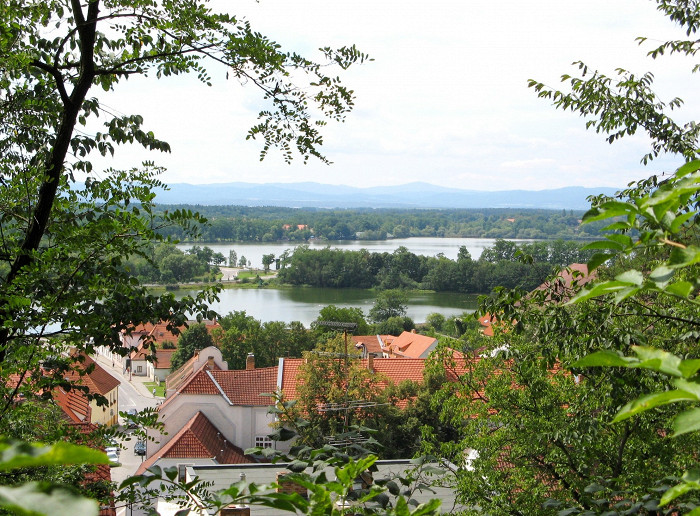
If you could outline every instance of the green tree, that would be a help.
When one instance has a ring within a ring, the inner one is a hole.
[[[268,272],[271,264],[274,262],[275,258],[274,254],[263,254],[262,258],[262,262],[265,272]]]
[[[320,322],[334,322],[357,323],[357,328],[354,332],[359,335],[366,335],[369,331],[369,326],[361,309],[356,307],[339,307],[335,305],[327,305],[319,311],[319,315],[316,320],[312,325],[318,332],[323,333],[327,332],[328,328],[318,324]]]
[[[696,463],[698,408],[683,413],[672,402],[682,400],[697,402],[698,340],[698,266],[700,255],[697,208],[700,189],[700,162],[684,164],[673,177],[662,180],[653,175],[610,198],[598,196],[583,221],[607,223],[605,239],[588,247],[599,252],[587,264],[605,279],[583,290],[574,288],[574,300],[566,303],[573,294],[541,291],[524,297],[523,292],[501,291],[497,299],[481,307],[505,322],[486,353],[467,361],[469,372],[459,378],[459,392],[443,390],[438,401],[444,403],[443,417],[461,419],[465,426],[461,447],[443,446],[442,451],[464,457],[466,447],[471,451],[471,471],[463,473],[459,488],[466,502],[476,503],[488,513],[556,513],[560,514],[625,513],[679,514],[697,507],[697,496],[675,500],[697,488],[697,469],[688,471],[680,483],[660,497],[670,481],[663,476],[674,476]],[[554,91],[537,82],[530,82],[540,95],[583,116],[588,126],[605,133],[610,142],[643,129],[651,139],[651,150],[642,159],[646,164],[662,152],[676,153],[687,160],[697,156],[698,124],[676,124],[665,112],[681,104],[677,98],[666,105],[654,93],[651,74],[638,76],[621,69],[617,80],[590,70],[579,62],[580,77],[564,76],[572,91]],[[684,27],[689,35],[700,29],[700,6],[695,2],[659,1],[659,9]],[[698,41],[671,41],[650,51],[654,58],[666,52],[697,53]],[[617,369],[586,367],[606,365]]]
[[[376,322],[382,322],[387,320],[392,317],[402,317],[406,315],[408,300],[408,295],[404,292],[400,290],[386,290],[378,293],[377,297],[373,306],[370,310],[369,315],[370,319]]]
[[[175,371],[181,367],[186,362],[193,357],[196,350],[200,350],[214,345],[214,342],[204,323],[192,325],[181,333],[178,339],[177,347],[171,358],[171,370]]]
[[[229,267],[236,267],[238,262],[237,261],[238,258],[235,250],[231,249],[229,253],[229,259],[228,263]]]
[[[0,361],[4,362],[3,377],[37,367],[44,353],[61,352],[51,346],[38,346],[42,339],[60,334],[63,343],[93,352],[93,344],[119,347],[119,332],[143,321],[169,319],[177,326],[191,309],[206,317],[209,293],[177,302],[172,295],[153,296],[130,278],[122,266],[127,257],[147,255],[160,227],[177,222],[193,228],[192,213],[186,210],[155,214],[153,190],[163,186],[156,176],[162,171],[151,162],[130,170],[93,170],[91,154],[112,155],[118,145],[135,143],[150,150],[169,151],[169,146],[144,127],[141,115],[116,113],[103,107],[91,91],[97,85],[109,94],[128,76],[153,74],[154,79],[192,72],[205,84],[210,84],[206,63],[225,64],[231,77],[258,86],[270,109],[264,109],[247,137],[262,140],[262,155],[277,146],[289,162],[295,148],[305,160],[313,156],[325,161],[319,150],[321,139],[315,114],[341,120],[352,107],[353,93],[324,74],[328,68],[282,48],[230,15],[216,13],[201,1],[155,3],[132,0],[74,2],[66,0],[46,3],[11,0],[0,7],[0,166],[2,211],[0,301]],[[366,58],[353,47],[323,51],[324,59],[343,68]],[[292,77],[309,77],[308,86],[292,84]],[[77,175],[87,176],[82,187],[75,180]],[[15,390],[3,398],[11,400]]]
[[[415,327],[415,322],[408,316],[393,316],[374,325],[374,331],[378,334],[393,335],[397,336],[406,331],[412,331]]]

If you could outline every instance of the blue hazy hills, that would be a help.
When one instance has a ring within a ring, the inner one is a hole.
[[[296,183],[272,183],[262,184],[234,182],[214,184],[195,184],[178,183],[169,185],[170,190],[157,192],[156,201],[160,204],[272,206],[299,208],[404,208],[426,209],[443,208],[513,208],[585,210],[589,207],[587,196],[602,194],[612,195],[617,190],[612,188],[595,188],[573,187],[534,191],[527,190],[481,191],[443,187],[421,182],[416,182],[397,186],[370,187],[364,188],[323,184],[310,182]]]

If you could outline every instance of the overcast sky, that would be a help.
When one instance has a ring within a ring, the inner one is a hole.
[[[644,35],[654,42],[683,38],[684,33],[656,11],[656,3],[645,0],[530,1],[412,0],[242,0],[217,4],[250,21],[254,28],[289,49],[314,57],[317,47],[355,44],[375,60],[340,75],[356,93],[356,107],[345,123],[327,125],[324,148],[331,167],[317,162],[286,164],[274,153],[259,162],[260,143],[244,140],[248,128],[255,124],[261,96],[253,87],[225,80],[222,71],[216,70],[211,89],[192,79],[130,80],[102,99],[105,104],[119,112],[143,114],[146,127],[171,144],[172,155],[140,155],[133,151],[120,151],[115,164],[126,167],[141,159],[154,159],[169,169],[163,178],[167,183],[286,182],[308,181],[361,187],[403,184],[418,181],[458,188],[480,190],[526,189],[535,190],[567,186],[620,187],[633,180],[678,167],[678,158],[659,159],[646,168],[639,163],[649,144],[642,136],[609,146],[601,135],[586,131],[582,120],[574,113],[558,111],[526,86],[530,77],[558,88],[561,74],[574,72],[571,62],[582,59],[591,67],[612,75],[617,66],[637,72],[653,71],[656,77],[655,90],[665,101],[677,95],[687,101],[676,120],[700,119],[697,84],[690,70],[694,62],[688,58],[668,57],[655,61],[645,56],[652,43],[639,47],[634,38]]]

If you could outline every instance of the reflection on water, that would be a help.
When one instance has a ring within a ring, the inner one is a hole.
[[[330,304],[345,307],[358,307],[367,315],[374,302],[375,294],[367,290],[358,289],[300,288],[284,289],[226,289],[220,295],[220,302],[213,304],[211,308],[224,315],[232,311],[243,311],[261,321],[300,321],[306,326],[316,319],[321,308]],[[309,247],[321,249],[328,246],[345,250],[367,249],[371,252],[394,252],[399,246],[406,246],[412,253],[428,256],[442,254],[448,258],[456,260],[461,246],[465,246],[473,259],[477,259],[484,249],[493,245],[496,239],[482,238],[444,238],[421,237],[378,241],[366,241],[310,242]],[[410,295],[408,314],[416,323],[424,322],[429,313],[438,312],[447,317],[476,309],[476,296],[453,293],[415,293]],[[221,253],[228,260],[230,251],[234,249],[238,257],[245,256],[253,267],[262,267],[262,255],[271,253],[278,256],[286,250],[292,250],[300,243],[229,243],[225,244],[209,243],[198,243]],[[178,247],[184,250],[192,247],[192,244],[179,244]],[[195,291],[180,291],[179,295],[191,294]]]
[[[249,315],[264,322],[273,321],[282,321],[286,322],[301,321],[306,327],[317,318],[320,310],[331,303],[341,307],[358,307],[366,316],[374,301],[374,295],[371,291],[358,289],[302,288],[276,289],[248,289],[232,288],[223,290],[219,296],[220,301],[211,305],[212,309],[223,315],[233,311],[244,311]],[[473,312],[476,307],[476,296],[453,293],[421,293],[409,294],[408,316],[418,323],[425,321],[428,314],[438,312],[447,317],[461,314],[466,311]],[[175,293],[179,297],[195,294],[196,290],[182,290]]]

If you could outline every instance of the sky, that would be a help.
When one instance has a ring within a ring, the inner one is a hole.
[[[538,190],[571,186],[623,188],[628,182],[675,169],[681,162],[674,156],[659,159],[645,167],[639,162],[650,146],[642,135],[609,145],[601,134],[586,130],[582,119],[574,113],[557,110],[526,86],[529,78],[559,89],[561,74],[574,73],[573,61],[582,60],[592,69],[612,75],[618,66],[640,74],[651,70],[656,78],[654,89],[664,101],[679,96],[687,102],[676,114],[676,121],[700,120],[700,94],[691,73],[693,59],[671,55],[655,61],[645,55],[655,43],[685,37],[683,32],[656,10],[656,3],[648,0],[527,1],[419,0],[237,0],[216,0],[212,5],[249,20],[253,27],[286,48],[316,59],[318,47],[354,44],[375,60],[338,74],[356,93],[355,109],[342,124],[330,122],[325,129],[323,151],[333,165],[299,159],[288,166],[274,150],[262,163],[259,159],[261,143],[244,139],[262,107],[260,92],[252,86],[225,79],[223,69],[213,69],[213,87],[204,86],[193,78],[131,79],[100,99],[116,112],[142,114],[145,127],[172,145],[171,155],[144,154],[132,149],[121,150],[109,165],[126,167],[148,158],[168,168],[162,179],[167,183],[275,183],[312,182],[360,187],[397,185],[418,182],[471,190]],[[640,47],[634,39],[645,35],[650,42]]]

